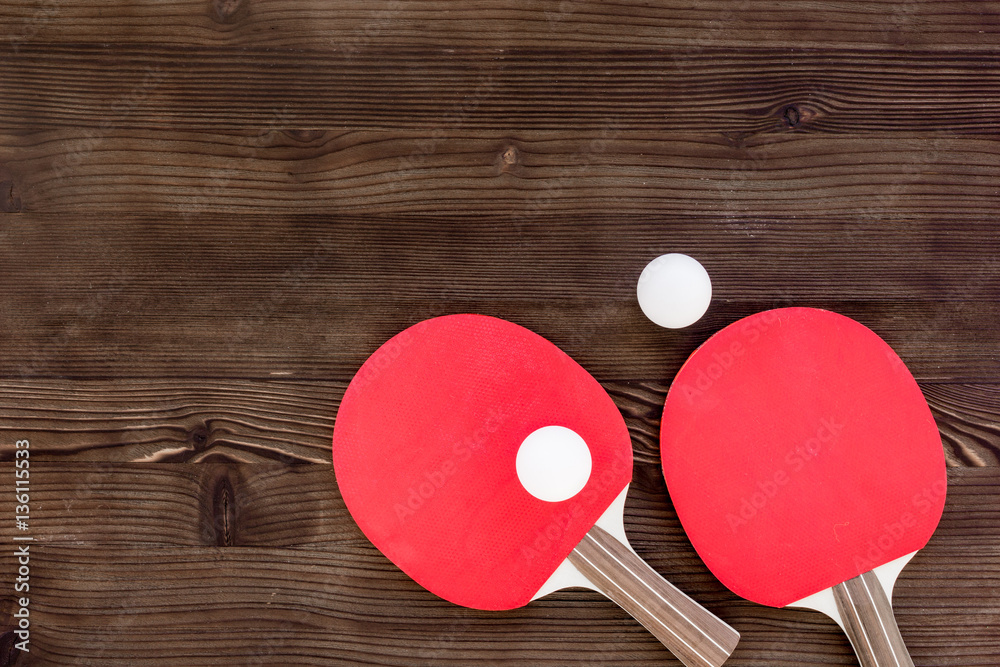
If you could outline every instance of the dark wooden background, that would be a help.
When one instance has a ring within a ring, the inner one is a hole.
[[[760,607],[730,595],[702,565],[681,530],[658,469],[657,430],[662,399],[682,360],[715,330],[740,317],[779,304],[822,306],[861,320],[894,346],[918,378],[941,429],[949,466],[950,494],[940,529],[897,583],[896,615],[917,666],[1000,666],[1000,3],[983,0],[622,0],[481,0],[470,3],[411,0],[19,0],[0,4],[0,466],[0,624],[11,629],[13,442],[28,437],[32,454],[31,653],[14,653],[9,631],[0,646],[2,665],[679,665],[643,628],[597,594],[568,590],[508,613],[477,612],[442,602],[405,577],[370,545],[347,514],[331,472],[329,443],[339,400],[354,371],[381,342],[407,325],[436,314],[475,311],[515,320],[559,344],[603,383],[626,415],[637,457],[625,522],[635,549],[655,567],[742,632],[733,666],[856,665],[846,638],[821,614]],[[634,299],[634,283],[645,262],[668,250],[694,254],[712,274],[716,294],[707,317],[686,331],[663,331],[644,319]]]

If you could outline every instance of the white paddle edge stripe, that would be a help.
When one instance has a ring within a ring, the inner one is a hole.
[[[592,583],[567,559],[562,562],[531,599],[535,600],[562,589],[576,587],[585,588],[599,592],[598,588]],[[628,542],[624,527],[624,511],[629,485],[625,487],[602,515],[595,524],[607,532],[624,545],[635,553]]]
[[[831,618],[846,632],[845,624],[838,610],[832,587],[790,604],[786,607],[803,608],[821,612]],[[916,551],[878,567],[873,570],[883,588],[890,603],[891,603],[895,583],[902,570],[915,555]]]

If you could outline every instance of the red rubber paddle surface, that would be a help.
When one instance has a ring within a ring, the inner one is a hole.
[[[333,462],[338,485],[352,515],[371,542],[415,581],[447,601],[478,609],[508,609],[526,605],[632,478],[631,440],[620,411],[597,381],[556,346],[523,327],[492,317],[464,314],[436,318],[416,324],[389,340],[365,362],[347,389],[336,418],[333,439]],[[522,487],[514,467],[520,442],[537,428],[553,425],[571,428],[588,443],[593,470],[585,488],[573,498],[554,503],[537,500]]]
[[[781,608],[923,547],[937,526],[944,505],[947,481],[940,435],[920,389],[898,355],[872,331],[845,316],[812,308],[787,308],[758,313],[724,328],[699,348],[681,368],[667,395],[661,429],[662,464],[671,499],[696,550],[720,581],[738,595],[762,604]]]

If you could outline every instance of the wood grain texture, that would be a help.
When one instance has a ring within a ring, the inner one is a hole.
[[[556,343],[600,380],[669,379],[695,347],[723,326],[759,310],[785,305],[824,307],[860,320],[893,346],[921,382],[993,383],[999,375],[1000,240],[995,221],[885,220],[630,216],[605,213],[594,216],[554,216],[512,221],[510,217],[383,218],[200,215],[187,220],[155,215],[73,217],[12,214],[0,226],[0,280],[10,288],[0,294],[0,329],[5,333],[0,375],[15,378],[240,377],[348,380],[377,346],[402,329],[427,317],[458,312],[483,312],[517,322]],[[698,256],[713,278],[714,302],[707,315],[693,327],[669,333],[646,320],[634,299],[635,280],[646,261],[669,250]]]
[[[1000,442],[996,419],[990,416],[990,407],[997,396],[998,388],[987,385],[951,386],[941,385],[924,385],[922,389],[929,402],[947,449],[951,450],[949,462],[960,460],[972,465],[1000,465]]]
[[[738,134],[714,132],[701,134],[627,131],[619,124],[588,132],[476,132],[444,126],[430,139],[420,132],[382,132],[294,131],[282,124],[257,131],[218,133],[116,129],[43,131],[24,134],[0,133],[0,161],[7,171],[21,212],[41,214],[129,214],[163,212],[187,221],[203,212],[281,215],[336,212],[341,215],[505,214],[526,221],[540,214],[579,215],[613,205],[620,213],[697,216],[710,214],[768,218],[811,215],[876,221],[888,216],[938,216],[951,220],[983,218],[983,212],[1000,206],[1000,141],[995,139],[887,133],[844,137],[780,131]]]
[[[683,49],[563,49],[547,44],[528,49],[393,49],[371,44],[349,52],[332,47],[320,50],[101,44],[27,44],[0,60],[0,76],[7,92],[0,100],[0,124],[13,129],[78,126],[104,131],[113,127],[203,129],[284,127],[337,130],[422,129],[431,141],[442,128],[502,130],[598,130],[609,127],[634,130],[752,133],[784,127],[788,130],[855,134],[876,131],[919,131],[931,133],[994,135],[1000,104],[1000,52],[953,47],[946,52],[902,48],[871,50],[840,48],[813,50],[791,46]]]
[[[55,484],[45,480],[96,471],[95,480],[61,488],[64,501],[83,494],[77,503],[44,502],[37,510],[38,542],[33,545],[33,615],[37,628],[30,665],[65,664],[71,657],[93,665],[241,664],[339,664],[374,663],[390,665],[469,664],[470,660],[496,664],[582,665],[677,664],[656,640],[612,603],[591,592],[565,591],[511,612],[479,612],[444,603],[408,579],[373,548],[343,513],[330,467],[195,464],[101,465],[41,464],[32,471],[39,487]],[[1000,658],[990,630],[1000,618],[1000,536],[981,527],[1000,522],[1000,470],[984,468],[949,470],[949,496],[939,531],[902,574],[893,600],[900,627],[918,666],[988,667]],[[736,599],[710,575],[691,548],[666,497],[655,466],[640,463],[626,509],[626,528],[633,546],[650,565],[742,632],[744,637],[728,665],[852,665],[853,655],[847,640],[833,622],[813,612],[770,609]],[[223,507],[213,504],[213,489],[228,478],[239,506],[232,529],[237,537],[228,546],[197,522],[173,521],[173,516],[221,516]],[[136,474],[152,475],[147,497],[130,480]],[[0,567],[11,568],[11,557],[4,552]],[[0,477],[12,474],[12,465],[2,464]],[[0,511],[9,511],[7,497],[0,499]],[[129,543],[130,528],[141,537]]]
[[[232,2],[130,0],[117,3],[115,12],[107,12],[88,0],[62,0],[57,3],[38,1],[0,5],[0,21],[9,27],[8,43],[12,49],[40,43],[82,43],[105,42],[186,46],[218,45],[232,47],[308,48],[322,46],[350,52],[372,42],[395,47],[501,48],[532,47],[546,43],[569,47],[660,48],[674,46],[695,50],[710,45],[788,42],[811,47],[849,44],[870,49],[904,45],[943,49],[955,44],[994,48],[1000,31],[1000,9],[995,2],[962,0],[910,3],[885,0],[815,3],[808,0],[744,3],[708,0],[694,4],[680,0],[606,2],[551,0],[537,2],[481,1],[472,6],[449,6],[446,16],[433,1],[364,0],[329,2],[318,0],[260,0]]]
[[[15,440],[29,437],[34,460],[53,462],[231,462],[330,463],[333,424],[347,381],[136,379],[109,381],[34,380],[0,380],[0,460],[12,460]],[[1000,465],[1000,385],[921,384],[941,432],[949,467]],[[612,382],[603,383],[626,419],[638,464],[659,465],[659,426],[668,385],[658,381]]]

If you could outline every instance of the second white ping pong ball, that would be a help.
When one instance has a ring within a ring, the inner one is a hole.
[[[696,259],[684,254],[672,253],[660,256],[650,262],[641,273],[637,286],[637,297],[643,313],[656,324],[668,328],[682,328],[697,322],[707,310],[711,301],[712,290],[710,277],[705,269]]]
[[[560,426],[548,426],[535,430],[522,441],[516,456],[516,470],[521,484],[533,496],[546,502],[559,502],[573,497],[585,487],[591,473],[592,460],[589,448],[583,438],[571,429]]]

